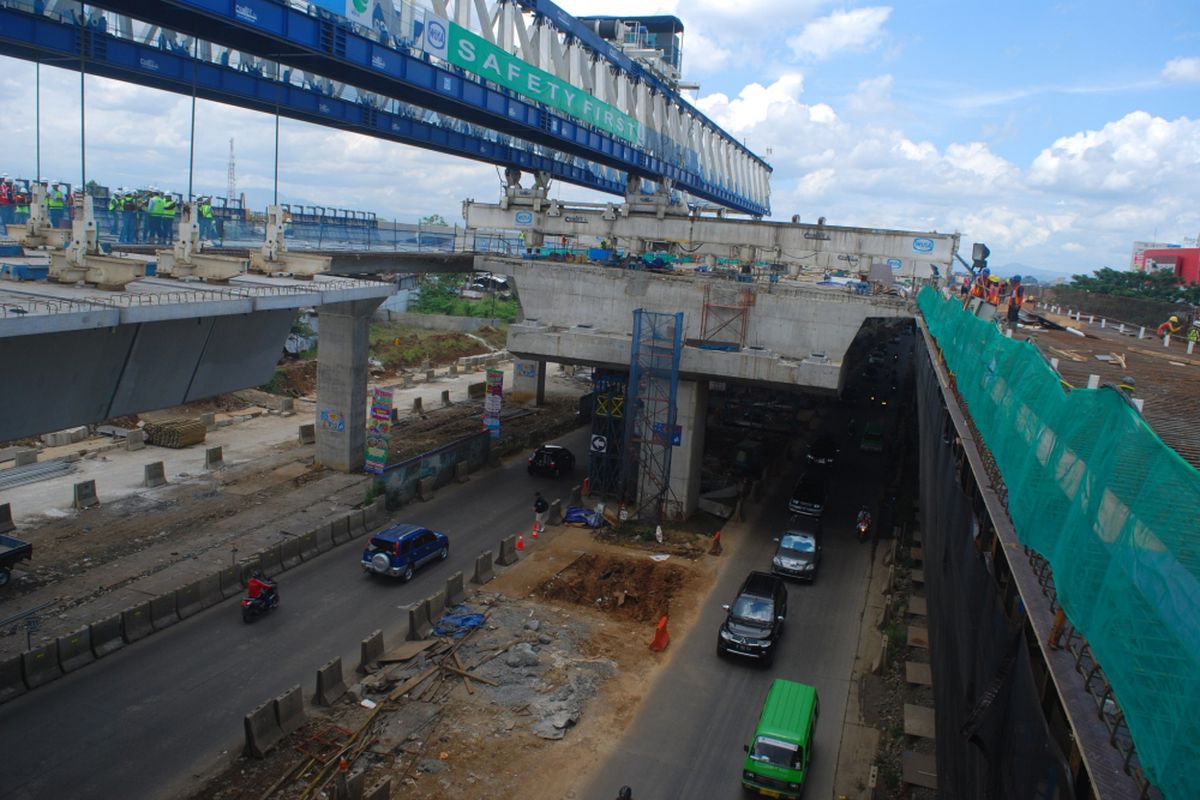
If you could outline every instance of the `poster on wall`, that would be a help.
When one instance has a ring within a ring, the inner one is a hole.
[[[504,374],[502,370],[489,369],[486,374],[486,387],[483,418],[483,428],[491,432],[491,438],[498,439],[500,435],[500,416],[503,394],[503,380]]]
[[[390,450],[390,431],[392,423],[393,403],[393,391],[389,389],[373,389],[371,413],[366,436],[366,444],[365,471],[376,474],[381,474],[385,471]]]

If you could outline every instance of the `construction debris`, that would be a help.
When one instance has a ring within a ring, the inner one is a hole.
[[[206,426],[197,419],[172,419],[166,421],[146,424],[144,429],[149,443],[156,446],[178,449],[204,442],[206,437]]]

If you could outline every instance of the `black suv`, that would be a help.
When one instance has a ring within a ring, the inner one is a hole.
[[[839,452],[839,448],[832,437],[826,435],[818,438],[811,445],[806,456],[806,460],[810,464],[831,468]]]
[[[536,450],[528,459],[527,472],[531,475],[541,475],[555,477],[569,473],[573,470],[575,462],[574,456],[567,448],[560,445],[544,444]]]
[[[760,661],[769,666],[774,658],[777,642],[783,631],[787,608],[787,592],[783,579],[765,572],[753,571],[746,578],[733,604],[722,606],[728,613],[719,631],[717,646],[717,655],[732,654]]]
[[[788,504],[788,509],[791,513],[819,518],[823,514],[827,492],[826,479],[824,475],[813,472],[801,476],[796,484]]]

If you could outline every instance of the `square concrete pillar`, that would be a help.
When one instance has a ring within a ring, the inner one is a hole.
[[[514,374],[512,387],[507,394],[506,401],[524,405],[543,405],[545,401],[545,373],[546,361],[515,359],[514,364]]]
[[[708,409],[708,381],[698,382],[679,380],[676,398],[676,423],[681,429],[680,444],[673,449],[671,461],[670,488],[673,495],[680,505],[681,520],[689,518],[697,510],[700,487],[700,474],[705,442],[705,425]]]
[[[316,461],[329,468],[345,472],[359,471],[365,463],[368,361],[368,327],[371,316],[380,303],[379,298],[324,305],[320,307],[320,333],[318,346],[317,399],[315,414]]]

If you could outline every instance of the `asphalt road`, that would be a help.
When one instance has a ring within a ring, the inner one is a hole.
[[[414,521],[446,532],[451,538],[450,559],[427,566],[408,584],[369,577],[360,570],[361,545],[351,542],[280,576],[281,608],[250,626],[241,623],[239,599],[232,599],[0,707],[3,757],[0,798],[71,800],[75,798],[164,798],[178,796],[199,787],[196,777],[221,758],[230,759],[242,750],[242,717],[259,704],[297,684],[311,695],[317,668],[339,654],[347,671],[356,664],[360,640],[376,629],[393,630],[408,619],[400,607],[423,598],[443,587],[445,578],[459,569],[469,578],[479,551],[498,548],[499,540],[531,525],[534,491],[565,500],[572,482],[529,477],[519,458],[502,469],[486,471],[468,483],[442,490],[432,502],[407,506],[398,521]],[[581,464],[586,454],[586,431],[581,429],[557,441],[570,447]]]
[[[717,632],[725,613],[721,606],[731,602],[749,570],[769,570],[777,537],[789,518],[786,505],[799,465],[774,484],[761,505],[747,510],[747,538],[723,567],[712,595],[689,634],[673,641],[674,657],[613,754],[585,790],[575,795],[590,800],[613,800],[622,784],[631,786],[635,800],[667,800],[671,798],[743,798],[740,780],[745,744],[749,743],[770,684],[778,676],[817,687],[820,707],[812,769],[804,794],[812,799],[832,796],[835,769],[870,565],[870,544],[858,542],[853,523],[864,502],[870,503],[876,520],[880,488],[885,480],[889,454],[864,454],[844,432],[825,517],[822,561],[814,584],[788,582],[789,609],[780,650],[770,670],[750,662],[716,655]],[[861,411],[857,431],[863,430]]]

